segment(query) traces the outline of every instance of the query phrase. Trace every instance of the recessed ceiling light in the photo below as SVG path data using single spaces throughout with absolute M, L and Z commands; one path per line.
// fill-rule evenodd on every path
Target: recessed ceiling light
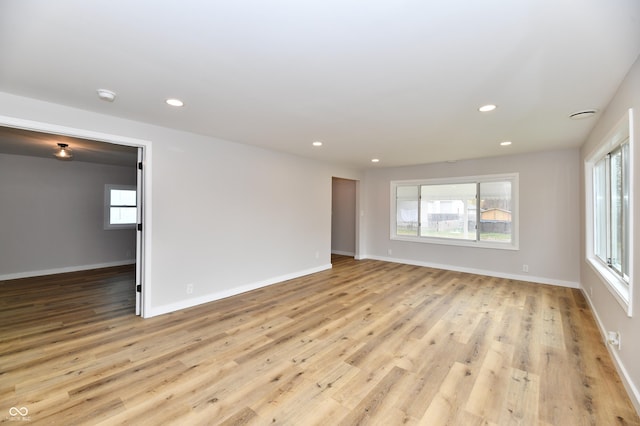
M 324 144 L 320 141 L 314 141 L 312 144 L 313 146 L 318 147 L 322 146 Z
M 512 142 L 510 141 L 504 141 L 499 143 L 501 144 L 499 145 L 504 146 L 508 146 L 512 144 Z
M 589 118 L 595 115 L 598 111 L 597 109 L 588 109 L 586 110 L 578 111 L 571 114 L 569 116 L 570 119 L 577 120 L 582 119 Z
M 170 98 L 165 101 L 168 105 L 176 107 L 180 107 L 184 106 L 183 100 L 182 102 L 181 100 L 174 98 Z
M 378 163 L 380 160 L 378 158 L 374 158 L 370 160 L 372 161 L 370 162 L 374 163 Z
M 492 104 L 486 104 L 488 105 L 484 105 L 478 108 L 478 111 L 483 112 L 489 112 L 494 110 L 498 107 L 496 105 Z
M 100 99 L 108 102 L 112 102 L 115 100 L 116 94 L 112 91 L 104 89 L 99 89 L 98 88 L 97 93 Z

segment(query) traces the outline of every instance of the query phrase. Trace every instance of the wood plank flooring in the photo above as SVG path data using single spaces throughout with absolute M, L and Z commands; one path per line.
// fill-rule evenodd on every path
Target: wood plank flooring
M 640 421 L 621 384 L 583 296 L 576 290 L 399 264 L 334 256 L 333 269 L 182 311 L 144 320 L 133 315 L 133 269 L 125 267 L 39 278 L 0 282 L 0 422 L 25 421 L 38 424 L 315 425 L 640 425 Z

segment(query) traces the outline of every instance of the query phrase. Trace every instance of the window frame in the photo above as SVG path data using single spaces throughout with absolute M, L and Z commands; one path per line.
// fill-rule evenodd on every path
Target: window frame
M 505 173 L 500 174 L 469 176 L 445 178 L 437 178 L 413 180 L 399 180 L 390 182 L 390 239 L 393 240 L 445 245 L 508 250 L 519 250 L 519 173 Z M 443 185 L 470 184 L 476 184 L 476 198 L 481 183 L 511 181 L 511 200 L 512 204 L 511 219 L 511 241 L 507 242 L 480 240 L 445 238 L 436 237 L 399 235 L 396 233 L 397 225 L 397 207 L 396 190 L 400 186 Z M 479 218 L 480 211 L 476 206 L 476 214 Z
M 623 117 L 585 159 L 584 166 L 585 190 L 585 261 L 593 270 L 630 318 L 633 314 L 633 290 L 634 286 L 633 255 L 634 200 L 632 184 L 634 180 L 634 145 L 633 122 L 633 109 L 629 109 Z M 594 193 L 596 188 L 594 175 L 598 164 L 605 160 L 605 190 L 606 224 L 605 228 L 607 244 L 607 256 L 610 256 L 610 243 L 611 213 L 610 166 L 608 157 L 623 146 L 628 143 L 628 156 L 626 165 L 628 174 L 627 226 L 626 235 L 627 242 L 628 272 L 627 279 L 622 269 L 619 273 L 609 263 L 609 259 L 602 259 L 596 252 L 595 243 L 602 240 L 597 231 L 596 210 L 596 197 Z
M 107 184 L 106 184 L 105 183 L 104 190 L 104 230 L 136 229 L 138 213 L 136 211 L 136 219 L 133 223 L 119 224 L 112 224 L 110 220 L 110 209 L 115 206 L 111 204 L 111 190 L 129 190 L 137 192 L 137 188 L 136 185 Z M 136 206 L 126 206 L 138 208 L 137 204 L 138 200 L 137 193 L 136 194 Z

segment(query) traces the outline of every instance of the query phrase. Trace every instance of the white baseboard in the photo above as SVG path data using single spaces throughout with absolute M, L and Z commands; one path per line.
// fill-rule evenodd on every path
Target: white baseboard
M 155 307 L 151 307 L 150 312 L 145 311 L 145 318 L 156 316 L 188 308 L 218 300 L 250 291 L 292 279 L 327 270 L 332 268 L 332 264 L 327 264 L 321 266 L 280 276 L 275 277 L 265 280 L 236 287 L 194 298 L 184 300 L 174 303 Z
M 366 255 L 359 258 L 362 259 L 368 259 L 379 260 L 397 263 L 407 264 L 417 266 L 421 266 L 454 271 L 459 272 L 475 274 L 515 280 L 566 287 L 578 289 L 581 285 L 577 282 L 567 281 L 533 276 L 529 275 L 511 274 L 495 271 L 472 268 L 461 267 L 456 265 L 440 264 L 428 262 L 388 257 L 384 256 Z
M 597 312 L 587 291 L 583 287 L 579 288 L 582 292 L 590 307 L 596 321 L 604 343 L 612 358 L 619 375 L 634 407 L 637 413 L 640 414 L 640 392 L 633 382 L 617 352 L 607 343 L 607 331 Z
M 331 253 L 332 254 L 348 256 L 355 256 L 355 254 L 354 252 L 340 251 L 336 250 L 332 250 Z
M 0 275 L 0 281 L 34 277 L 64 273 L 82 271 L 96 269 L 119 266 L 134 264 L 136 263 L 136 259 L 130 259 L 126 260 L 116 261 L 96 264 L 73 266 L 57 268 L 42 270 L 21 272 L 9 274 Z

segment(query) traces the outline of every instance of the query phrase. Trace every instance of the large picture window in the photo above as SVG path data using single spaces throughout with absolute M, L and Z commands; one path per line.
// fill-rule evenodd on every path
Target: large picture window
M 587 160 L 585 164 L 585 176 L 587 196 L 587 231 L 587 259 L 589 263 L 600 276 L 617 299 L 631 316 L 631 260 L 632 194 L 631 190 L 632 158 L 631 154 L 632 142 L 630 128 L 632 121 L 632 110 L 628 115 L 621 121 Z
M 485 176 L 416 181 L 395 181 L 391 183 L 392 213 L 391 238 L 396 239 L 441 244 L 465 245 L 511 249 L 517 249 L 517 192 L 518 174 Z

